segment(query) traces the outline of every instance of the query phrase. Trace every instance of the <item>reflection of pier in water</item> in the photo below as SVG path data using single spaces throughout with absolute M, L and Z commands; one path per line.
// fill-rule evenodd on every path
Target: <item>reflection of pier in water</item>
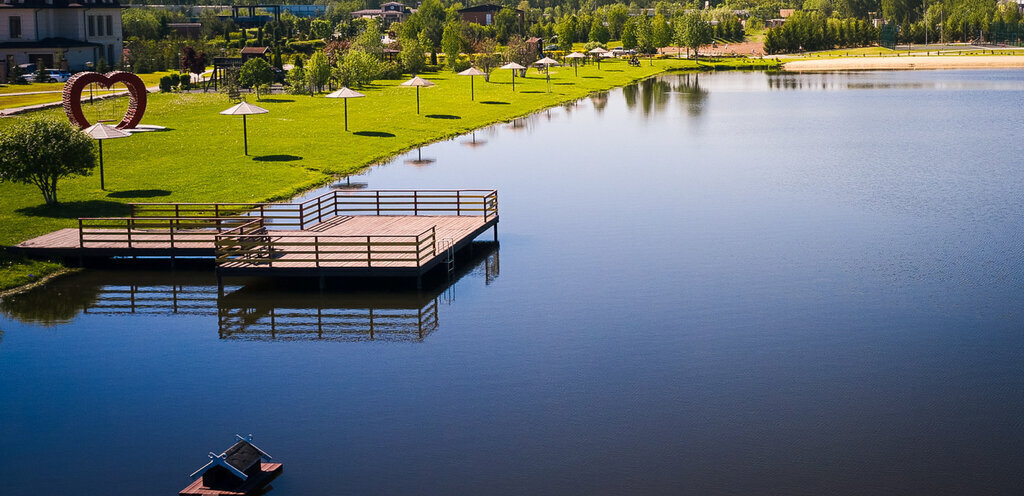
M 365 283 L 374 285 L 373 289 L 357 291 L 347 290 L 313 290 L 301 284 L 283 288 L 280 281 L 228 287 L 225 296 L 220 296 L 212 275 L 200 271 L 158 272 L 144 273 L 133 271 L 89 272 L 59 280 L 30 292 L 0 301 L 0 311 L 12 318 L 43 325 L 52 325 L 72 320 L 78 312 L 93 315 L 180 315 L 217 316 L 219 336 L 223 339 L 245 340 L 420 341 L 439 328 L 438 309 L 440 304 L 454 301 L 455 283 L 469 273 L 482 274 L 485 285 L 493 282 L 500 272 L 498 244 L 489 242 L 474 242 L 472 252 L 466 250 L 451 272 L 427 281 L 423 290 L 397 290 L 383 283 L 358 279 L 350 280 L 361 287 Z M 60 312 L 45 311 L 41 302 L 55 300 L 74 301 Z

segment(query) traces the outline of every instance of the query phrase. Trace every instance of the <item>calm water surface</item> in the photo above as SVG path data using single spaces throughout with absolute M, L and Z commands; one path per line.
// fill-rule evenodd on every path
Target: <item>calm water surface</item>
M 286 466 L 271 495 L 384 494 L 1010 495 L 1024 491 L 1024 266 L 1023 71 L 939 71 L 814 75 L 718 74 L 665 76 L 428 147 L 351 179 L 372 188 L 497 187 L 501 200 L 500 246 L 479 243 L 454 276 L 423 291 L 283 288 L 278 284 L 251 284 L 219 299 L 208 270 L 89 272 L 0 303 L 0 494 L 173 495 L 188 483 L 187 475 L 232 442 L 233 434 L 248 434 Z

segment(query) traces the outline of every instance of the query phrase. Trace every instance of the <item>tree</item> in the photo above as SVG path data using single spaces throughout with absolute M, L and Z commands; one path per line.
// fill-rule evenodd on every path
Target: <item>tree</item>
M 205 52 L 201 52 L 197 53 L 193 48 L 189 46 L 182 47 L 182 53 L 180 59 L 180 63 L 181 71 L 187 73 L 200 75 L 205 71 L 207 63 L 207 58 Z
M 668 46 L 672 43 L 673 32 L 666 19 L 662 14 L 657 14 L 652 21 L 652 25 L 654 44 L 654 48 L 663 48 Z
M 629 17 L 629 10 L 627 6 L 620 3 L 616 3 L 608 8 L 606 15 L 608 24 L 612 39 L 621 39 L 622 35 L 622 31 Z
M 608 28 L 599 16 L 595 16 L 592 21 L 590 30 L 588 36 L 589 41 L 605 44 L 610 40 L 610 33 Z
M 406 38 L 401 41 L 401 50 L 399 54 L 399 58 L 404 69 L 408 72 L 415 75 L 423 71 L 426 64 L 423 47 L 416 38 Z
M 439 0 L 424 0 L 414 16 L 419 24 L 421 28 L 419 32 L 419 38 L 422 43 L 430 49 L 431 55 L 431 65 L 437 65 L 437 54 L 440 49 L 441 39 L 443 35 L 443 27 L 446 17 L 445 12 Z
M 221 71 L 220 84 L 220 91 L 226 94 L 230 100 L 235 101 L 241 100 L 239 80 L 239 69 L 235 68 L 228 68 Z
M 124 38 L 157 39 L 161 38 L 161 23 L 150 9 L 133 8 L 135 9 L 124 9 L 122 16 L 122 33 Z
M 255 89 L 258 101 L 261 96 L 260 92 L 262 87 L 273 83 L 274 74 L 270 64 L 264 59 L 260 57 L 249 59 L 241 68 L 239 74 L 239 82 L 242 86 L 246 86 Z
M 461 35 L 459 25 L 454 22 L 448 22 L 444 29 L 441 45 L 446 57 L 446 63 L 450 69 L 454 69 L 457 63 L 462 43 Z
M 560 49 L 567 52 L 572 51 L 573 45 L 576 40 L 576 36 L 577 20 L 574 14 L 564 17 L 558 22 L 555 28 Z
M 680 17 L 676 27 L 676 37 L 678 45 L 687 47 L 693 50 L 695 61 L 699 58 L 698 50 L 700 46 L 712 42 L 712 30 L 710 24 L 705 21 L 701 13 L 696 11 L 692 11 L 685 13 Z
M 360 33 L 353 43 L 352 48 L 374 55 L 375 57 L 382 58 L 384 53 L 384 47 L 382 41 L 382 33 L 376 20 L 369 20 L 366 25 L 365 29 Z
M 332 25 L 329 21 L 322 19 L 314 19 L 311 23 L 310 29 L 312 37 L 326 41 L 332 36 L 334 30 Z
M 637 38 L 637 18 L 633 17 L 628 20 L 623 27 L 622 30 L 621 40 L 623 48 L 628 49 L 633 49 L 637 48 L 638 39 Z
M 306 65 L 305 69 L 307 82 L 312 93 L 320 92 L 327 83 L 331 74 L 331 69 L 326 57 L 322 51 L 316 51 L 310 58 Z
M 20 120 L 0 133 L 0 182 L 12 182 L 35 185 L 40 189 L 46 204 L 58 204 L 57 193 L 58 180 L 73 175 L 89 175 L 96 163 L 93 140 L 66 121 L 33 118 Z
M 650 19 L 645 14 L 637 17 L 635 22 L 636 30 L 636 45 L 637 49 L 640 53 L 651 54 L 655 53 L 655 43 L 653 31 Z
M 494 21 L 494 25 L 496 33 L 496 38 L 499 43 L 506 43 L 510 37 L 517 34 L 521 34 L 518 14 L 512 9 L 505 7 L 500 10 L 495 16 Z

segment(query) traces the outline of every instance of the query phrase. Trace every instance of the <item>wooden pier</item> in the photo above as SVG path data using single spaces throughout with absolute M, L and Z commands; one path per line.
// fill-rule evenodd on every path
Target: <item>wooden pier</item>
M 495 190 L 411 190 L 333 191 L 300 203 L 158 203 L 132 204 L 129 217 L 79 219 L 78 228 L 63 229 L 18 244 L 13 249 L 29 255 L 72 258 L 115 257 L 214 257 L 218 276 L 413 277 L 420 277 L 441 263 L 450 263 L 454 253 L 491 228 L 497 241 L 498 202 Z

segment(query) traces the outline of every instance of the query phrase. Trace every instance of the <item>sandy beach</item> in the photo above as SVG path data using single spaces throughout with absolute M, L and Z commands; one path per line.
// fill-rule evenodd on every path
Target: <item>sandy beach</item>
M 880 70 L 943 69 L 980 69 L 1003 68 L 1024 68 L 1024 56 L 922 56 L 843 58 L 814 60 L 797 60 L 783 64 L 786 71 L 821 71 L 844 70 Z

